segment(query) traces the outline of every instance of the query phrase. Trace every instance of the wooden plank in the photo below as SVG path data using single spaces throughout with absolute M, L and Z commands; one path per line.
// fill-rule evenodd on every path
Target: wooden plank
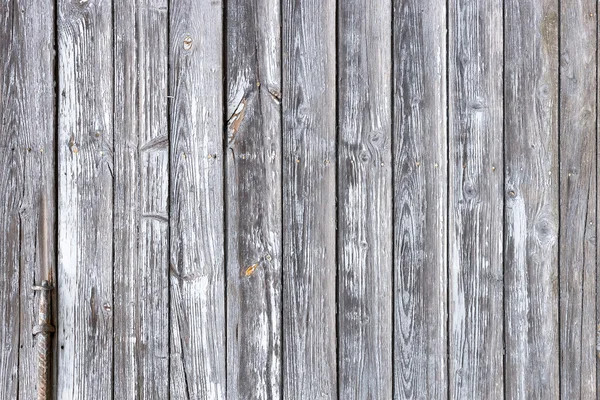
M 446 1 L 436 0 L 421 1 L 417 0 L 405 1 L 396 0 L 394 7 L 394 156 L 394 340 L 395 399 L 424 397 L 431 399 L 446 399 L 448 395 L 447 356 L 447 277 L 448 189 L 447 102 Z
M 338 3 L 338 121 L 339 126 L 338 229 L 338 319 L 338 351 L 339 397 L 345 399 L 392 398 L 392 258 L 391 89 L 391 1 L 376 3 L 365 0 L 352 0 Z
M 512 399 L 526 399 L 535 398 L 552 399 L 559 397 L 558 322 L 558 230 L 559 223 L 558 180 L 558 2 L 554 0 L 526 3 L 510 0 L 505 3 L 505 81 L 504 85 L 505 123 L 505 254 L 506 396 Z
M 170 230 L 171 234 L 170 251 L 171 256 L 170 309 L 171 322 L 170 341 L 170 388 L 171 398 L 210 399 L 223 399 L 226 393 L 224 222 L 223 167 L 223 105 L 222 2 L 218 0 L 209 2 L 183 1 L 170 1 L 170 93 L 172 97 L 170 107 Z
M 596 163 L 596 103 L 597 3 L 590 0 L 565 0 L 560 2 L 560 210 L 559 256 L 560 320 L 560 393 L 562 398 L 596 398 L 596 393 L 596 271 Z
M 503 3 L 498 0 L 451 0 L 449 14 L 449 125 L 450 129 L 449 238 L 449 310 L 450 397 L 455 398 L 503 398 L 503 148 L 503 72 L 502 68 L 503 54 Z
M 113 220 L 113 61 L 112 8 L 110 3 L 94 1 L 72 3 L 62 0 L 58 6 L 59 68 L 59 126 L 58 159 L 59 173 L 58 224 L 58 293 L 59 305 L 57 339 L 60 347 L 58 354 L 58 398 L 80 399 L 87 398 L 110 398 L 112 394 L 113 319 L 112 314 L 113 288 Z
M 227 398 L 232 399 L 279 399 L 281 395 L 281 312 L 282 213 L 281 204 L 281 73 L 280 0 L 262 0 L 258 1 L 232 0 L 226 6 L 227 34 L 227 124 L 228 146 L 226 157 L 227 275 Z
M 335 24 L 336 2 L 332 0 L 314 0 L 304 1 L 286 0 L 282 3 L 283 81 L 283 239 L 283 397 L 290 399 L 309 399 L 337 398 L 336 355 L 336 213 L 335 201 L 336 181 L 336 131 L 335 59 L 336 39 Z
M 32 328 L 37 322 L 37 308 L 38 298 L 31 289 L 33 282 L 41 282 L 40 261 L 42 247 L 38 228 L 41 224 L 41 198 L 43 193 L 47 199 L 47 209 L 55 211 L 55 184 L 54 137 L 55 127 L 54 62 L 53 41 L 47 38 L 54 38 L 54 3 L 8 1 L 0 5 L 0 68 L 2 79 L 0 91 L 0 206 L 0 273 L 3 277 L 0 282 L 0 319 L 3 323 L 0 334 L 0 399 L 31 398 L 36 392 L 37 360 Z M 50 233 L 46 247 L 50 269 L 54 270 L 55 239 L 53 233 L 55 225 L 54 213 L 50 211 L 47 221 Z
M 114 333 L 114 398 L 154 398 L 168 398 L 168 345 L 169 310 L 168 305 L 168 181 L 167 82 L 168 20 L 166 0 L 142 0 L 135 2 L 115 2 L 115 89 L 115 173 L 114 236 L 115 240 Z

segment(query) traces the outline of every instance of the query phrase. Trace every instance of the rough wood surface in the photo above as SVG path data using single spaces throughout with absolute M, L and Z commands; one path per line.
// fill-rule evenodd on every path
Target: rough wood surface
M 338 2 L 338 68 L 338 180 L 338 362 L 339 396 L 344 399 L 391 398 L 392 394 L 392 212 L 391 189 L 391 1 L 376 3 L 364 0 Z
M 227 250 L 227 399 L 279 399 L 281 394 L 281 278 L 282 245 L 281 226 L 282 221 L 281 192 L 281 73 L 280 8 L 279 0 L 231 0 L 226 6 L 227 34 L 227 105 L 226 109 L 227 127 L 226 182 Z
M 449 154 L 450 159 L 449 188 L 449 312 L 450 397 L 455 398 L 503 398 L 503 190 L 503 95 L 502 91 L 503 75 L 502 63 L 503 59 L 503 3 L 498 0 L 450 0 L 449 7 L 449 120 L 450 133 Z
M 58 320 L 57 339 L 59 347 L 58 356 L 58 398 L 65 399 L 112 398 L 113 326 L 112 308 L 113 294 L 113 56 L 112 7 L 108 1 L 69 2 L 62 0 L 58 3 L 59 69 L 59 110 L 58 157 L 59 179 L 58 239 Z
M 596 164 L 596 103 L 597 3 L 590 0 L 565 0 L 560 2 L 560 205 L 559 261 L 560 321 L 560 393 L 562 398 L 596 398 L 596 289 Z
M 168 299 L 168 181 L 167 81 L 168 21 L 166 0 L 141 0 L 133 2 L 115 2 L 115 45 L 115 153 L 114 256 L 114 399 L 167 399 L 169 386 Z
M 226 395 L 226 362 L 224 232 L 223 153 L 223 39 L 222 2 L 218 0 L 209 2 L 197 2 L 193 0 L 170 1 L 170 66 L 169 89 L 171 98 L 170 107 L 170 349 L 170 390 L 172 399 L 223 399 Z
M 335 21 L 336 2 L 332 0 L 309 0 L 301 2 L 284 0 L 282 4 L 283 82 L 282 102 L 283 124 L 283 365 L 283 397 L 297 399 L 324 399 L 337 398 L 336 355 L 336 119 L 335 61 L 336 37 Z
M 393 124 L 394 160 L 394 369 L 395 390 L 394 399 L 426 398 L 431 399 L 446 399 L 448 387 L 447 366 L 447 259 L 448 204 L 447 105 L 446 2 L 438 0 L 417 1 L 398 1 L 394 1 L 394 120 Z
M 559 225 L 558 178 L 558 4 L 556 0 L 525 3 L 515 0 L 505 2 L 505 81 L 504 85 L 505 125 L 505 256 L 504 261 L 505 279 L 506 397 L 512 399 L 554 399 L 559 397 L 558 324 L 558 229 Z
M 41 283 L 40 268 L 41 246 L 39 233 L 42 193 L 48 199 L 47 209 L 55 209 L 55 182 L 54 141 L 55 123 L 54 62 L 54 4 L 30 1 L 7 1 L 0 4 L 0 143 L 0 237 L 0 319 L 0 399 L 33 398 L 36 392 L 37 370 L 37 355 L 32 329 L 37 322 L 38 296 L 32 289 L 33 282 Z M 54 214 L 49 214 L 47 222 L 50 232 L 46 247 L 50 269 L 54 270 L 55 251 Z

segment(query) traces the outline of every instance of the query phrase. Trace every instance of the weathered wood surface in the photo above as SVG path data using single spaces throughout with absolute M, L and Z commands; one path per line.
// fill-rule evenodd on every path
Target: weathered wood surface
M 596 134 L 597 124 L 596 99 L 597 25 L 597 3 L 589 0 L 565 0 L 560 3 L 560 144 L 560 230 L 559 237 L 560 343 L 560 393 L 562 398 L 596 398 L 596 358 L 591 349 L 596 347 L 596 271 L 597 267 L 596 250 Z
M 168 397 L 169 367 L 168 250 L 168 192 L 169 188 L 167 110 L 168 21 L 166 0 L 142 0 L 134 2 L 114 2 L 115 93 L 114 170 L 115 181 L 114 210 L 114 390 L 114 399 L 164 399 Z
M 345 399 L 392 398 L 392 282 L 392 236 L 391 93 L 391 1 L 376 3 L 364 0 L 338 2 L 338 50 L 337 54 L 338 94 L 338 224 L 338 361 L 339 397 Z
M 336 2 L 331 0 L 312 0 L 300 2 L 284 0 L 282 6 L 283 91 L 282 96 L 283 130 L 283 351 L 283 398 L 337 399 L 336 324 L 336 63 Z
M 223 136 L 223 22 L 221 1 L 199 2 L 192 0 L 170 1 L 170 74 L 169 78 L 170 112 L 170 357 L 170 390 L 172 399 L 224 399 L 226 394 L 225 272 L 224 249 Z
M 281 395 L 281 275 L 282 271 L 281 142 L 281 63 L 280 0 L 234 0 L 228 2 L 226 9 L 227 31 L 227 72 L 226 126 L 227 140 L 226 167 L 227 265 L 227 399 L 279 399 Z
M 8 0 L 0 4 L 0 252 L 0 399 L 30 399 L 36 391 L 36 362 L 31 331 L 37 319 L 37 296 L 30 287 L 41 279 L 40 199 L 44 193 L 49 211 L 47 255 L 56 285 L 54 392 L 56 398 L 291 399 L 446 398 L 596 398 L 599 389 L 598 346 L 597 176 L 599 172 L 597 4 L 591 0 L 490 1 L 476 0 L 295 1 L 291 0 L 138 0 L 129 3 L 98 0 L 43 2 Z
M 506 399 L 554 399 L 559 397 L 558 302 L 558 229 L 559 225 L 558 120 L 558 2 L 554 0 L 537 2 L 522 2 L 511 0 L 505 3 L 505 75 L 504 81 L 505 153 L 505 251 L 504 255 L 505 295 Z
M 394 184 L 394 369 L 395 390 L 394 399 L 426 398 L 431 399 L 446 399 L 448 390 L 447 361 L 447 268 L 448 192 L 447 105 L 446 2 L 438 0 L 396 1 L 394 3 L 394 124 L 393 140 Z M 455 120 L 462 118 L 462 114 L 455 114 Z
M 455 398 L 502 398 L 504 389 L 503 368 L 503 201 L 503 98 L 502 87 L 503 79 L 502 2 L 498 0 L 450 0 L 449 5 L 449 161 L 449 313 L 450 397 Z
M 37 357 L 32 329 L 37 322 L 38 294 L 32 291 L 32 283 L 41 283 L 40 262 L 42 247 L 38 230 L 41 216 L 41 196 L 45 194 L 48 209 L 55 209 L 55 169 L 54 148 L 55 144 L 54 41 L 54 3 L 8 1 L 0 4 L 0 74 L 2 81 L 0 88 L 0 189 L 0 299 L 0 395 L 0 399 L 30 398 L 36 393 Z M 55 248 L 56 238 L 54 234 L 55 219 L 52 213 L 46 221 L 51 232 L 46 246 L 47 256 L 54 283 Z
M 112 362 L 113 358 L 113 163 L 113 53 L 112 6 L 107 1 L 71 2 L 60 0 L 58 4 L 58 68 L 59 72 L 58 91 L 58 205 L 58 314 L 57 318 L 58 366 L 57 397 L 63 399 L 111 398 L 113 386 Z

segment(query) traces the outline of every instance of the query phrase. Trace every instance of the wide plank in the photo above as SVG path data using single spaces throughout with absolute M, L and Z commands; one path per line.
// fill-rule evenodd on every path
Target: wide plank
M 332 0 L 309 0 L 305 1 L 285 0 L 282 4 L 283 89 L 282 94 L 283 132 L 283 380 L 283 397 L 287 399 L 337 399 L 336 323 L 336 73 L 335 57 L 336 45 L 336 2 Z
M 60 0 L 58 4 L 59 115 L 58 154 L 59 182 L 58 211 L 58 325 L 57 334 L 58 346 L 58 373 L 57 399 L 107 399 L 112 397 L 113 325 L 113 93 L 113 57 L 112 8 L 111 3 L 104 1 L 73 2 Z
M 449 210 L 449 350 L 450 398 L 471 398 L 499 399 L 504 397 L 503 300 L 503 47 L 503 3 L 499 0 L 450 0 L 449 7 Z
M 224 399 L 226 395 L 226 353 L 224 240 L 223 141 L 223 5 L 221 1 L 199 2 L 192 0 L 175 0 L 170 2 L 169 92 L 170 100 L 170 209 L 170 394 L 172 399 Z
M 391 95 L 391 38 L 391 0 L 376 3 L 366 0 L 350 0 L 338 3 L 338 50 L 337 54 L 338 94 L 338 244 L 338 361 L 339 397 L 345 399 L 392 398 L 392 234 Z
M 596 398 L 596 243 L 596 166 L 597 80 L 596 73 L 597 51 L 597 2 L 589 0 L 562 0 L 560 4 L 560 130 L 559 134 L 560 176 L 559 288 L 560 292 L 560 398 Z
M 505 279 L 506 397 L 512 399 L 551 399 L 559 397 L 558 322 L 558 230 L 559 225 L 558 138 L 558 6 L 557 0 L 546 0 L 538 2 L 521 2 L 517 0 L 508 0 L 505 4 L 505 78 L 504 89 L 505 119 L 505 175 L 504 194 L 506 203 L 505 212 L 505 252 L 504 257 Z
M 115 83 L 115 129 L 114 134 L 115 154 L 114 241 L 115 245 L 114 274 L 114 397 L 120 399 L 164 399 L 168 397 L 169 365 L 168 250 L 168 192 L 169 188 L 167 111 L 168 21 L 166 0 L 141 0 L 133 2 L 116 2 L 114 15 Z
M 280 0 L 231 0 L 226 7 L 227 32 L 226 51 L 226 112 L 227 124 L 226 185 L 227 247 L 227 398 L 232 400 L 241 399 L 279 399 L 281 395 L 281 348 L 282 344 L 281 305 L 282 225 L 281 134 L 281 63 Z
M 54 148 L 55 144 L 54 41 L 54 3 L 27 1 L 7 1 L 0 4 L 0 69 L 2 80 L 0 91 L 0 200 L 0 316 L 2 323 L 0 334 L 0 399 L 33 398 L 37 390 L 37 354 L 32 329 L 38 319 L 38 293 L 32 290 L 32 284 L 48 277 L 41 269 L 45 253 L 51 281 L 55 283 L 55 227 L 56 193 Z M 45 197 L 47 241 L 42 244 L 42 201 Z
M 447 299 L 448 189 L 447 185 L 448 173 L 447 89 L 446 2 L 441 0 L 411 1 L 395 0 L 394 5 L 394 81 L 393 85 L 394 105 L 393 135 L 394 175 L 394 363 L 395 399 L 411 399 L 415 398 L 446 399 L 448 391 L 447 360 L 447 328 L 448 310 Z

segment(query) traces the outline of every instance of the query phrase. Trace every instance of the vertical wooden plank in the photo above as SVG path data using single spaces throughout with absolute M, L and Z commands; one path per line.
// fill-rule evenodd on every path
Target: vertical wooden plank
M 338 119 L 339 123 L 338 198 L 339 205 L 338 218 L 338 302 L 338 351 L 339 397 L 345 399 L 392 398 L 392 252 L 391 81 L 391 1 L 376 3 L 365 0 L 351 0 L 338 3 Z
M 504 88 L 505 120 L 505 251 L 506 395 L 512 399 L 528 399 L 535 398 L 551 399 L 559 397 L 558 326 L 558 230 L 559 223 L 558 182 L 558 1 L 524 2 L 509 0 L 505 4 L 505 81 Z
M 223 399 L 226 387 L 224 257 L 223 134 L 223 91 L 222 2 L 218 0 L 207 2 L 198 2 L 191 0 L 170 1 L 170 93 L 172 97 L 170 107 L 171 144 L 170 149 L 170 209 L 171 255 L 170 302 L 171 328 L 170 337 L 171 365 L 170 393 L 173 399 L 189 398 Z
M 72 2 L 61 0 L 59 4 L 59 134 L 58 153 L 59 157 L 58 288 L 59 311 L 57 337 L 60 348 L 58 355 L 58 398 L 82 399 L 87 398 L 112 398 L 113 319 L 112 314 L 113 286 L 113 220 L 113 56 L 112 13 L 111 3 L 103 1 Z
M 455 398 L 503 398 L 503 119 L 503 40 L 502 2 L 498 0 L 451 0 L 449 14 L 449 95 L 450 159 L 449 228 L 450 352 L 450 397 Z
M 596 75 L 597 31 L 596 2 L 589 0 L 561 0 L 560 5 L 560 214 L 560 253 L 559 257 L 560 281 L 560 389 L 562 398 L 596 398 L 596 359 L 594 350 L 596 346 L 596 247 L 595 243 L 596 203 L 596 110 Z
M 394 328 L 395 399 L 405 399 L 425 397 L 429 399 L 447 399 L 448 388 L 447 365 L 447 238 L 448 192 L 447 103 L 446 0 L 408 1 L 396 0 L 394 4 L 394 227 Z
M 167 119 L 167 75 L 168 21 L 166 0 L 140 0 L 133 2 L 115 2 L 115 57 L 115 207 L 114 236 L 115 240 L 114 373 L 114 397 L 122 399 L 168 398 L 168 269 L 168 142 Z
M 40 265 L 41 247 L 39 231 L 42 193 L 47 199 L 49 236 L 47 246 L 49 266 L 54 271 L 55 242 L 54 238 L 55 180 L 54 142 L 55 134 L 54 55 L 54 4 L 28 1 L 7 1 L 0 5 L 0 68 L 2 79 L 0 90 L 0 196 L 0 291 L 0 319 L 3 325 L 0 334 L 0 399 L 31 398 L 36 392 L 37 361 L 32 327 L 37 323 L 37 297 L 31 289 L 33 282 L 40 282 Z
M 330 0 L 310 0 L 301 2 L 286 0 L 282 3 L 283 27 L 283 105 L 283 273 L 283 396 L 287 399 L 312 399 L 337 398 L 336 355 L 336 209 L 335 205 L 336 177 L 335 46 L 336 39 L 335 24 L 336 1 Z
M 230 0 L 226 8 L 227 32 L 227 123 L 228 147 L 226 157 L 227 275 L 227 398 L 232 399 L 279 399 L 281 394 L 281 264 L 282 257 L 281 166 L 281 78 L 280 0 Z

